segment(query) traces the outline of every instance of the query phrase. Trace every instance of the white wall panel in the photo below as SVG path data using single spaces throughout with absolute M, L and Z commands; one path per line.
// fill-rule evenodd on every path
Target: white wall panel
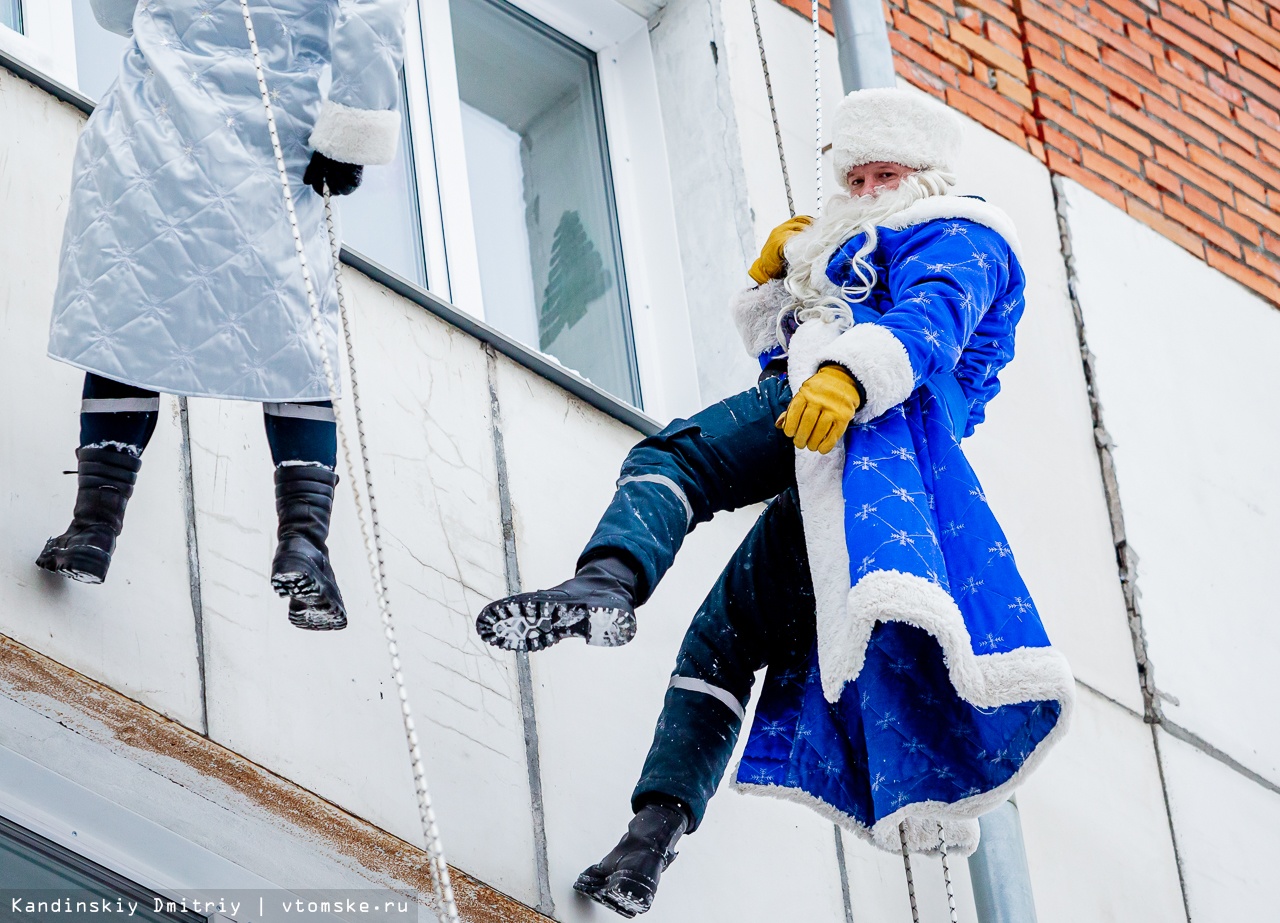
M 1280 483 L 1276 461 L 1280 436 L 1280 311 L 1075 183 L 1065 183 L 1089 346 L 1095 354 L 1106 424 L 1114 440 L 1117 473 L 1129 540 L 1139 557 L 1137 584 L 1157 684 L 1177 700 L 1164 703 L 1167 715 L 1273 781 L 1280 779 L 1280 704 L 1270 682 L 1280 645 L 1280 597 L 1276 587 L 1276 549 L 1280 547 Z
M 436 806 L 451 862 L 524 901 L 535 898 L 531 813 L 513 660 L 492 655 L 473 632 L 474 613 L 505 588 L 484 350 L 475 341 L 354 273 L 347 274 L 358 360 L 399 643 Z M 421 839 L 397 699 L 344 468 L 330 544 L 352 624 L 340 633 L 298 631 L 286 621 L 286 603 L 274 596 L 267 581 L 275 528 L 270 458 L 257 405 L 193 400 L 192 423 L 206 635 L 210 720 L 214 739 L 414 843 Z
M 1276 915 L 1276 869 L 1280 861 L 1280 846 L 1273 832 L 1280 827 L 1280 793 L 1264 788 L 1211 756 L 1161 730 L 1159 737 L 1164 773 L 1186 883 L 1191 916 L 1196 923 L 1232 923 L 1236 921 L 1273 919 Z
M 1136 714 L 1078 686 L 1073 728 L 1017 795 L 1039 923 L 1134 923 L 1174 923 L 1185 919 L 1171 834 L 1150 727 Z
M 176 402 L 165 400 L 157 433 L 146 456 L 108 580 L 101 586 L 84 585 L 38 570 L 33 563 L 48 536 L 61 533 L 69 524 L 76 493 L 76 477 L 61 473 L 75 467 L 82 372 L 45 357 L 75 140 L 84 116 L 4 71 L 0 71 L 0 291 L 0 391 L 4 396 L 3 424 L 0 428 L 0 523 L 0 631 L 198 730 L 201 726 L 198 676 L 185 549 L 185 527 Z

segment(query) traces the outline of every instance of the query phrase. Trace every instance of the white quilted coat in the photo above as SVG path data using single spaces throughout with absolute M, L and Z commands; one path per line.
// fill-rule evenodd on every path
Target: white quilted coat
M 115 380 L 167 393 L 274 402 L 328 398 L 239 0 L 92 0 L 100 24 L 132 38 L 116 81 L 90 119 L 79 141 L 49 341 L 50 356 Z M 406 0 L 249 0 L 308 257 L 335 361 L 338 354 L 333 274 L 320 197 L 301 182 L 313 149 L 347 163 L 376 164 L 393 160 L 398 141 L 397 105 Z M 331 74 L 329 93 L 320 91 Z

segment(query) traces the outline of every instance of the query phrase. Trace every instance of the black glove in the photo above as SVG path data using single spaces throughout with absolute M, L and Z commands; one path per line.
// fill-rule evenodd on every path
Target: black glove
M 312 188 L 319 194 L 323 194 L 326 182 L 331 195 L 347 195 L 359 187 L 362 180 L 363 166 L 333 160 L 317 151 L 313 155 L 304 175 L 304 183 Z

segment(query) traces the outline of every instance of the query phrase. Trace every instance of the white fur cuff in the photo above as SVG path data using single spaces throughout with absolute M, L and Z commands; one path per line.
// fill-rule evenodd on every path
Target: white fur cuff
M 380 165 L 389 163 L 395 158 L 399 136 L 400 114 L 393 110 L 370 110 L 353 108 L 329 100 L 324 103 L 310 138 L 312 148 L 330 159 L 348 164 Z
M 855 325 L 835 339 L 820 356 L 819 363 L 834 362 L 846 368 L 860 383 L 865 393 L 866 401 L 854 417 L 854 422 L 861 423 L 875 419 L 907 398 L 915 388 L 915 378 L 908 354 L 900 340 L 887 328 L 874 323 L 863 323 Z
M 730 310 L 747 352 L 752 358 L 756 358 L 778 345 L 777 334 L 777 317 L 789 297 L 782 280 L 773 279 L 758 287 L 747 288 L 735 294 L 730 301 Z

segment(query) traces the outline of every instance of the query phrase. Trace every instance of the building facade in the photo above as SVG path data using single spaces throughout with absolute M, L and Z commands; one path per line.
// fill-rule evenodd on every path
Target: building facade
M 400 644 L 444 841 L 466 920 L 606 920 L 608 913 L 573 896 L 572 880 L 611 846 L 630 816 L 628 800 L 687 620 L 759 510 L 738 510 L 699 528 L 641 618 L 637 640 L 613 652 L 564 645 L 529 658 L 495 652 L 474 636 L 473 616 L 490 598 L 563 580 L 611 492 L 622 457 L 643 432 L 753 384 L 758 367 L 742 350 L 726 307 L 766 234 L 789 213 L 750 4 L 735 0 L 413 0 L 404 83 L 404 142 L 398 158 L 341 205 L 356 352 Z M 882 7 L 899 81 L 939 97 L 967 117 L 959 192 L 981 194 L 1014 218 L 1030 284 L 1017 357 L 969 450 L 1054 641 L 1070 660 L 1080 688 L 1074 729 L 1016 796 L 1038 920 L 1208 921 L 1268 918 L 1272 831 L 1280 820 L 1280 709 L 1267 683 L 1280 643 L 1271 556 L 1280 545 L 1280 364 L 1280 9 L 1257 0 L 889 1 Z M 108 584 L 94 588 L 47 578 L 31 562 L 70 508 L 79 374 L 43 355 L 75 143 L 92 103 L 110 85 L 123 41 L 96 27 L 87 0 L 0 0 L 0 379 L 9 398 L 0 437 L 0 764 L 0 844 L 15 857 L 36 848 L 152 896 L 427 890 L 421 836 L 396 698 L 350 494 L 342 493 L 330 547 L 353 614 L 348 631 L 320 636 L 293 630 L 265 578 L 276 529 L 257 407 L 166 397 Z M 723 791 L 664 879 L 653 920 L 910 920 L 903 865 L 796 806 Z M 828 160 L 816 160 L 809 3 L 757 0 L 793 198 L 802 213 L 835 188 Z M 916 862 L 922 919 L 946 918 L 938 860 Z M 835 38 L 821 35 L 821 107 L 828 120 L 842 93 Z M 953 861 L 961 919 L 977 919 L 968 868 Z M 260 919 L 247 904 L 227 919 Z

